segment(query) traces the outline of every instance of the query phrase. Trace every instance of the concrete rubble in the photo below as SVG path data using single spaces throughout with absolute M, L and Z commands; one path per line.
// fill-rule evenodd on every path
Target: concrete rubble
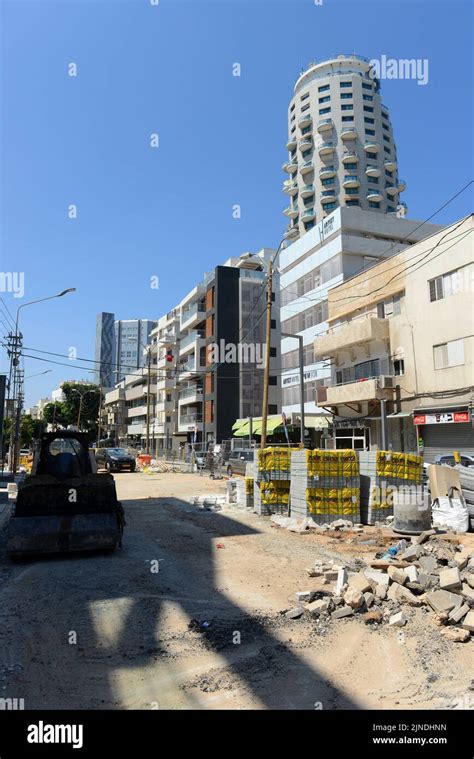
M 296 592 L 299 614 L 294 609 L 286 614 L 292 618 L 308 615 L 317 622 L 358 618 L 370 626 L 405 627 L 409 629 L 419 607 L 433 624 L 439 626 L 445 639 L 454 642 L 467 642 L 474 634 L 474 550 L 462 545 L 462 537 L 427 529 L 421 536 L 401 540 L 393 534 L 391 548 L 379 552 L 373 560 L 350 559 L 345 565 L 342 560 L 319 559 L 307 570 L 308 576 L 316 578 L 315 583 L 319 590 Z M 331 524 L 331 529 L 348 530 L 346 519 Z

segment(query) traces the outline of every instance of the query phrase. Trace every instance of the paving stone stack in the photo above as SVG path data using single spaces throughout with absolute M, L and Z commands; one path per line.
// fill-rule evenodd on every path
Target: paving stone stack
M 247 477 L 243 478 L 239 478 L 236 482 L 236 501 L 239 506 L 245 508 L 253 509 L 254 503 L 254 481 L 252 477 Z
M 291 461 L 291 516 L 299 518 L 311 517 L 318 524 L 328 524 L 343 518 L 359 522 L 359 473 L 357 456 L 353 450 L 330 450 L 293 450 Z
M 288 514 L 289 506 L 291 452 L 289 448 L 274 447 L 270 448 L 255 450 L 254 469 L 254 510 L 261 514 Z
M 415 454 L 409 454 L 390 451 L 358 451 L 360 478 L 360 521 L 365 524 L 373 524 L 377 521 L 382 521 L 393 514 L 393 506 L 391 494 L 401 486 L 414 485 L 422 485 L 423 459 Z

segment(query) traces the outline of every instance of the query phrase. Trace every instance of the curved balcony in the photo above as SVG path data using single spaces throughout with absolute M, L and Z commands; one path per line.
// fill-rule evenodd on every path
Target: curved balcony
M 366 176 L 377 177 L 381 176 L 381 169 L 378 167 L 373 165 L 370 165 L 366 166 L 365 171 Z
M 343 163 L 354 163 L 358 162 L 359 158 L 357 153 L 353 151 L 344 151 L 344 152 L 341 159 Z
M 397 185 L 389 184 L 387 184 L 385 189 L 386 189 L 387 194 L 391 196 L 394 196 L 398 194 L 398 189 Z
M 298 215 L 299 211 L 297 206 L 292 205 L 284 209 L 283 214 L 284 212 L 284 215 L 292 219 L 296 218 Z
M 319 175 L 320 179 L 324 179 L 329 178 L 335 176 L 336 172 L 334 165 L 331 165 L 327 166 L 323 166 L 319 171 Z
M 395 160 L 393 159 L 386 159 L 384 162 L 384 166 L 386 170 L 390 171 L 394 171 L 395 170 L 397 165 Z
M 297 161 L 294 159 L 287 161 L 282 165 L 283 172 L 284 171 L 291 174 L 297 171 L 298 165 Z
M 399 180 L 398 183 L 398 192 L 403 192 L 406 188 L 406 184 L 404 180 Z
M 301 175 L 305 175 L 313 171 L 314 167 L 312 159 L 305 162 L 301 165 L 300 170 Z
M 333 121 L 331 118 L 326 118 L 318 121 L 317 128 L 318 132 L 320 133 L 331 130 L 334 126 Z
M 329 155 L 334 152 L 334 144 L 331 142 L 322 142 L 318 147 L 318 152 L 319 156 Z
M 357 131 L 355 127 L 353 126 L 348 126 L 343 128 L 340 135 L 342 140 L 346 141 L 347 140 L 353 140 L 357 138 Z
M 356 188 L 360 186 L 360 182 L 357 176 L 355 175 L 345 175 L 342 183 L 344 188 Z
M 367 191 L 367 200 L 370 202 L 378 202 L 382 200 L 382 194 L 379 188 L 372 188 L 368 190 Z
M 300 151 L 303 152 L 307 150 L 311 150 L 313 147 L 313 142 L 311 137 L 307 136 L 305 136 L 299 140 L 298 146 Z
M 302 221 L 309 221 L 314 219 L 315 217 L 315 213 L 314 208 L 306 208 L 302 213 Z
M 296 135 L 290 135 L 288 138 L 286 145 L 286 148 L 291 151 L 295 148 L 297 143 L 297 139 Z
M 379 143 L 371 141 L 367 141 L 364 145 L 364 150 L 369 154 L 375 154 L 379 152 L 380 148 L 380 147 Z
M 289 240 L 294 240 L 298 238 L 299 236 L 299 230 L 297 226 L 292 226 L 288 227 L 284 234 L 284 239 Z
M 302 198 L 306 198 L 311 196 L 314 192 L 314 185 L 312 184 L 307 184 L 302 187 L 300 191 L 300 194 Z
M 304 114 L 298 119 L 298 125 L 301 129 L 304 128 L 312 123 L 312 118 L 311 114 L 308 112 Z
M 320 200 L 322 204 L 333 202 L 335 201 L 336 197 L 336 193 L 335 189 L 331 189 L 329 190 L 325 190 L 320 193 Z
M 298 193 L 298 183 L 294 180 L 285 180 L 283 184 L 283 192 L 292 196 Z

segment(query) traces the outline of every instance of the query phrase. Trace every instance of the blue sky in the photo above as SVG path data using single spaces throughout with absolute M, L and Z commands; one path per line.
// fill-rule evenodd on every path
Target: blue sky
M 285 226 L 281 165 L 286 156 L 287 108 L 296 77 L 307 62 L 343 52 L 356 52 L 369 58 L 428 58 L 429 84 L 398 80 L 382 81 L 382 101 L 389 107 L 398 149 L 400 175 L 408 184 L 404 196 L 411 218 L 425 219 L 472 177 L 471 3 L 376 0 L 372 2 L 293 0 L 193 2 L 162 0 L 155 6 L 148 0 L 48 1 L 2 1 L 1 157 L 1 271 L 25 271 L 25 295 L 23 301 L 7 293 L 2 297 L 13 312 L 21 302 L 49 295 L 70 286 L 78 288 L 74 295 L 24 309 L 21 323 L 25 346 L 66 354 L 72 346 L 80 357 L 94 358 L 95 313 L 112 310 L 118 318 L 156 318 L 176 303 L 209 269 L 231 255 L 278 244 Z M 26 376 L 50 368 L 53 372 L 26 382 L 26 406 L 49 393 L 63 379 L 86 377 L 86 372 L 26 359 Z M 432 220 L 447 224 L 471 211 L 470 192 L 466 192 Z M 68 219 L 68 205 L 77 204 L 77 220 Z M 159 134 L 159 149 L 150 148 L 150 134 Z M 77 64 L 77 78 L 67 76 L 70 62 Z M 233 204 L 241 205 L 241 219 L 232 218 Z M 241 77 L 231 76 L 234 62 L 241 65 Z M 151 276 L 159 276 L 159 290 L 150 288 Z M 0 372 L 8 366 L 3 352 Z

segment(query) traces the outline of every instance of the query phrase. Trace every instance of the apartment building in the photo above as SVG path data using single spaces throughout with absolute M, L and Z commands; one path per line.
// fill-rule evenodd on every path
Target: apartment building
M 290 222 L 284 237 L 290 241 L 297 240 L 337 207 L 356 207 L 381 213 L 405 213 L 406 205 L 400 201 L 400 194 L 405 188 L 405 182 L 399 178 L 397 152 L 388 107 L 381 102 L 380 83 L 374 76 L 368 59 L 355 55 L 341 55 L 332 59 L 310 64 L 297 79 L 288 110 L 288 158 L 281 167 L 290 177 L 283 182 L 283 190 L 290 202 L 283 212 Z
M 95 357 L 96 365 L 95 380 L 97 384 L 104 388 L 112 388 L 115 383 L 114 367 L 115 357 L 115 318 L 113 313 L 105 312 L 100 312 L 96 318 L 96 334 Z
M 471 216 L 435 233 L 333 288 L 328 293 L 328 328 L 317 336 L 314 345 L 315 358 L 330 363 L 330 379 L 317 389 L 318 403 L 333 415 L 332 444 L 337 448 L 375 449 L 382 447 L 383 437 L 382 427 L 385 415 L 387 444 L 395 450 L 421 452 L 429 462 L 436 454 L 453 451 L 474 452 L 474 269 L 472 241 L 473 220 Z
M 150 333 L 150 347 L 152 358 L 154 395 L 153 416 L 153 438 L 155 442 L 153 450 L 159 451 L 172 449 L 182 440 L 186 440 L 186 434 L 180 435 L 177 423 L 176 361 L 180 331 L 179 308 L 174 308 L 158 319 L 156 326 Z
M 267 266 L 275 251 L 265 248 L 254 254 L 247 253 L 237 258 L 231 258 L 207 274 L 204 279 L 190 291 L 180 303 L 180 336 L 177 372 L 178 416 L 178 433 L 186 433 L 188 442 L 208 441 L 221 441 L 232 437 L 232 426 L 237 418 L 261 415 L 262 411 L 265 334 L 265 286 Z M 277 413 L 280 409 L 279 353 L 280 341 L 279 316 L 279 283 L 277 274 L 274 279 L 270 375 L 269 413 Z
M 304 384 L 305 418 L 307 426 L 321 431 L 329 422 L 326 410 L 317 404 L 316 391 L 330 376 L 330 364 L 314 354 L 314 339 L 328 329 L 328 291 L 337 285 L 372 266 L 379 261 L 394 255 L 440 229 L 438 225 L 426 224 L 389 214 L 377 214 L 357 208 L 342 207 L 336 210 L 302 237 L 280 253 L 281 311 L 281 329 L 283 333 L 303 335 L 304 348 Z M 282 338 L 281 372 L 283 410 L 289 416 L 297 417 L 300 408 L 299 361 L 297 341 L 290 338 Z
M 143 348 L 149 343 L 151 332 L 157 323 L 148 319 L 131 319 L 129 320 L 115 320 L 114 324 L 115 336 L 114 350 L 115 364 L 115 382 L 118 382 L 124 378 L 127 373 L 144 366 L 145 356 Z

